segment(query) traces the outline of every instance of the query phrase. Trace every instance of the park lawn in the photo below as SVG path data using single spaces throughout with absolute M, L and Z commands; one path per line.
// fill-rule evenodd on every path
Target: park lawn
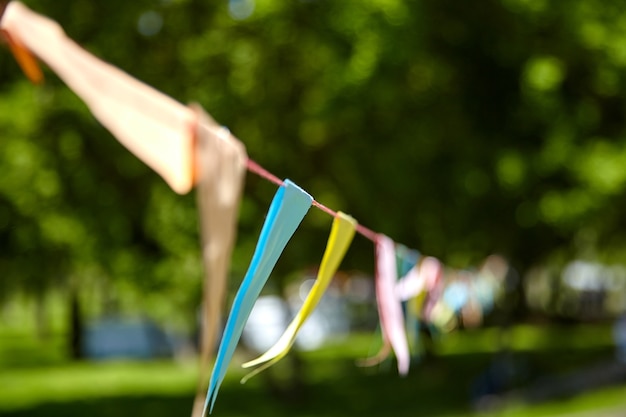
M 626 386 L 617 386 L 589 392 L 583 395 L 530 406 L 518 401 L 510 401 L 494 411 L 478 413 L 471 406 L 472 392 L 476 389 L 478 378 L 492 363 L 501 335 L 493 328 L 447 335 L 438 342 L 440 355 L 433 360 L 415 364 L 407 378 L 399 378 L 391 360 L 375 368 L 356 367 L 355 360 L 376 352 L 379 345 L 379 336 L 371 334 L 358 334 L 315 351 L 300 354 L 303 379 L 301 388 L 291 390 L 289 358 L 280 363 L 269 373 L 259 375 L 243 386 L 238 381 L 245 373 L 237 365 L 250 357 L 243 354 L 238 355 L 221 389 L 213 414 L 217 416 L 377 416 L 382 415 L 405 416 L 505 416 L 510 417 L 579 415 L 584 417 L 603 416 L 604 410 L 626 409 Z M 10 358 L 2 358 L 0 373 L 0 415 L 8 417 L 27 416 L 155 416 L 189 415 L 198 378 L 195 360 L 148 362 L 91 362 L 69 363 L 58 360 L 58 354 L 36 356 L 37 366 L 24 366 L 25 357 L 19 357 L 19 366 L 10 366 Z M 526 378 L 529 382 L 537 375 L 554 375 L 606 359 L 611 353 L 610 328 L 601 326 L 588 326 L 573 328 L 540 328 L 518 325 L 506 337 L 521 367 L 529 370 Z M 16 350 L 15 342 L 8 350 L 1 350 L 10 344 L 0 344 L 0 357 Z

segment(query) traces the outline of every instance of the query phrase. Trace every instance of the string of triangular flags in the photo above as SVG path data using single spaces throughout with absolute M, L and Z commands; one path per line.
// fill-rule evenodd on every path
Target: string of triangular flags
M 410 350 L 407 329 L 414 333 L 420 320 L 443 329 L 452 329 L 460 316 L 465 325 L 477 324 L 492 307 L 499 287 L 508 269 L 506 262 L 497 256 L 488 257 L 480 271 L 449 271 L 434 257 L 423 257 L 416 251 L 395 243 L 391 238 L 364 227 L 347 214 L 327 208 L 289 179 L 281 180 L 248 157 L 244 145 L 226 129 L 220 126 L 198 105 L 185 106 L 90 54 L 67 37 L 59 24 L 34 12 L 18 1 L 12 1 L 0 8 L 0 30 L 23 71 L 35 83 L 43 82 L 43 75 L 34 56 L 43 61 L 84 101 L 94 115 L 122 144 L 159 174 L 176 193 L 187 193 L 196 185 L 200 218 L 203 262 L 205 266 L 203 315 L 204 319 L 199 386 L 193 414 L 199 416 L 211 411 L 248 317 L 281 254 L 310 208 L 314 206 L 333 216 L 331 231 L 315 283 L 299 311 L 274 346 L 259 357 L 244 364 L 245 368 L 256 367 L 243 381 L 270 367 L 286 355 L 293 344 L 298 331 L 317 305 L 336 272 L 356 232 L 375 243 L 375 290 L 383 341 L 380 353 L 362 362 L 367 366 L 379 363 L 394 352 L 401 376 L 409 372 Z M 216 343 L 226 291 L 226 279 L 235 238 L 237 215 L 246 169 L 278 185 L 263 225 L 251 262 L 234 299 L 217 353 L 206 396 L 202 393 L 212 347 Z

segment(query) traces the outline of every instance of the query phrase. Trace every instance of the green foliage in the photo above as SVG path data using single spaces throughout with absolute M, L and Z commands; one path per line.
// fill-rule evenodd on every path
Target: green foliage
M 62 23 L 69 35 L 97 55 L 183 102 L 197 101 L 244 142 L 251 157 L 281 177 L 290 177 L 324 203 L 351 214 L 364 224 L 424 253 L 436 255 L 457 267 L 475 264 L 492 251 L 503 253 L 521 269 L 556 254 L 568 258 L 588 254 L 620 261 L 626 244 L 623 234 L 626 184 L 624 106 L 626 51 L 626 13 L 618 3 L 595 0 L 558 1 L 488 0 L 479 2 L 371 0 L 367 1 L 326 1 L 237 0 L 214 2 L 189 0 L 147 1 L 32 0 L 27 4 Z M 181 198 L 173 193 L 94 121 L 86 109 L 50 71 L 46 85 L 41 88 L 28 86 L 5 50 L 0 65 L 0 258 L 2 295 L 22 287 L 34 292 L 74 279 L 80 282 L 117 282 L 135 290 L 134 301 L 146 294 L 168 294 L 173 304 L 192 310 L 199 297 L 200 264 L 194 196 Z M 256 178 L 248 177 L 233 270 L 236 279 L 244 272 L 275 187 Z M 279 277 L 319 261 L 331 220 L 324 214 L 309 214 L 278 266 Z M 355 242 L 344 267 L 369 270 L 373 248 L 366 242 Z

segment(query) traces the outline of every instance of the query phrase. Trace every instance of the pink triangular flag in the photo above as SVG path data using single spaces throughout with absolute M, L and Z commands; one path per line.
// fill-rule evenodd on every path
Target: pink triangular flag
M 394 242 L 387 236 L 379 234 L 376 241 L 376 296 L 383 338 L 383 346 L 377 355 L 364 361 L 363 365 L 374 365 L 385 359 L 392 349 L 396 355 L 398 370 L 401 375 L 406 375 L 409 369 L 410 361 L 409 349 L 401 304 L 396 292 L 397 271 Z

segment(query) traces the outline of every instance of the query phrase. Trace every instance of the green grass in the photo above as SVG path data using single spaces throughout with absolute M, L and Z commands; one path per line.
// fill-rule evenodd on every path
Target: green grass
M 218 397 L 213 415 L 229 417 L 250 416 L 338 416 L 427 416 L 538 417 L 574 415 L 584 417 L 621 415 L 608 413 L 626 408 L 626 386 L 617 386 L 530 406 L 519 401 L 509 401 L 491 413 L 478 413 L 471 408 L 471 394 L 478 378 L 490 364 L 501 340 L 509 340 L 516 362 L 526 375 L 519 378 L 520 387 L 543 375 L 557 375 L 607 359 L 612 353 L 609 326 L 584 326 L 561 328 L 540 328 L 519 325 L 503 336 L 493 328 L 442 336 L 438 343 L 439 356 L 423 363 L 416 363 L 407 378 L 398 377 L 391 360 L 374 369 L 355 366 L 355 360 L 377 351 L 380 336 L 369 334 L 356 335 L 318 350 L 301 354 L 303 382 L 299 388 L 291 387 L 292 355 L 280 363 L 270 372 L 257 376 L 245 385 L 238 383 L 244 371 L 237 366 L 251 355 L 236 356 Z M 165 416 L 190 415 L 197 378 L 196 361 L 70 363 L 64 361 L 59 340 L 52 338 L 42 347 L 25 336 L 21 339 L 0 332 L 0 414 L 4 417 L 31 416 Z M 15 355 L 21 344 L 27 353 Z M 27 363 L 29 355 L 34 359 L 35 366 Z
M 66 361 L 65 349 L 66 343 L 65 338 L 59 333 L 47 337 L 44 341 L 38 340 L 33 335 L 15 331 L 0 331 L 0 369 L 13 368 L 36 367 L 62 363 Z
M 50 402 L 65 402 L 95 398 L 115 398 L 130 394 L 134 396 L 159 395 L 168 396 L 185 395 L 193 391 L 196 379 L 196 369 L 191 362 L 184 364 L 169 362 L 130 362 L 90 363 L 88 362 L 41 368 L 14 369 L 3 371 L 0 375 L 0 385 L 2 389 L 0 396 L 0 407 L 6 409 L 17 409 Z
M 522 404 L 511 404 L 508 408 L 497 413 L 497 417 L 519 417 L 536 416 L 555 417 L 562 416 L 601 417 L 607 414 L 614 417 L 626 415 L 626 386 L 618 386 L 595 391 L 570 398 L 538 405 L 530 406 Z M 486 417 L 492 414 L 485 414 Z

